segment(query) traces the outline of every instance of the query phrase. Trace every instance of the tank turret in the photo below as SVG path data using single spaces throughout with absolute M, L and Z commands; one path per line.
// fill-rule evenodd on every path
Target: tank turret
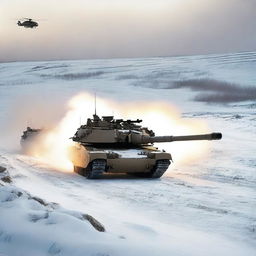
M 198 135 L 176 136 L 155 136 L 154 132 L 145 127 L 137 125 L 143 121 L 139 119 L 133 120 L 114 119 L 113 116 L 103 116 L 101 120 L 97 115 L 94 115 L 93 119 L 87 118 L 87 124 L 80 127 L 72 138 L 74 141 L 86 144 L 119 144 L 123 146 L 125 145 L 127 146 L 131 145 L 131 147 L 156 143 L 161 142 L 183 141 L 200 140 L 217 140 L 221 139 L 222 135 L 221 133 L 215 133 Z
M 43 130 L 41 129 L 34 129 L 30 127 L 26 127 L 28 128 L 24 131 L 23 132 L 22 137 L 21 135 L 21 140 L 25 141 L 26 140 L 38 134 Z
M 70 158 L 74 165 L 74 171 L 88 178 L 99 178 L 105 173 L 127 173 L 142 177 L 153 178 L 160 178 L 168 168 L 172 159 L 171 154 L 154 147 L 153 143 L 180 141 L 201 140 L 218 140 L 222 137 L 221 133 L 216 133 L 197 135 L 175 136 L 155 136 L 155 133 L 147 128 L 140 125 L 142 119 L 130 120 L 116 119 L 112 116 L 104 116 L 101 118 L 94 114 L 92 119 L 88 118 L 86 124 L 80 126 L 75 134 L 72 138 L 73 141 L 77 142 L 70 152 Z

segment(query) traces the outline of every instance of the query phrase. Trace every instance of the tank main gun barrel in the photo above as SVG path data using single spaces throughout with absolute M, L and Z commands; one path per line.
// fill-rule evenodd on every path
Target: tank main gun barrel
M 141 136 L 140 139 L 136 136 L 137 138 L 133 137 L 135 138 L 132 140 L 132 143 L 144 144 L 153 143 L 169 142 L 178 141 L 184 141 L 203 140 L 219 140 L 222 138 L 222 134 L 220 133 L 213 133 L 209 134 L 194 135 L 176 136 L 151 136 L 153 137 L 147 136 Z M 139 139 L 140 141 L 137 140 Z

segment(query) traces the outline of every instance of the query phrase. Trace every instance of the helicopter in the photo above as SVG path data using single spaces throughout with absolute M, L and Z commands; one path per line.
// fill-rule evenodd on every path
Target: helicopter
M 18 26 L 22 26 L 26 28 L 33 28 L 38 26 L 38 23 L 34 21 L 30 18 L 24 18 L 25 21 L 21 22 L 22 21 L 18 21 L 17 24 Z

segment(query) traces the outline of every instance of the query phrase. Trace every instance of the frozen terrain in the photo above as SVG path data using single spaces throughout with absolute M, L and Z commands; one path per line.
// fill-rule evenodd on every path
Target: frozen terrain
M 0 165 L 7 169 L 0 174 L 0 179 L 10 175 L 11 183 L 0 180 L 0 255 L 14 256 L 19 255 L 91 255 L 95 256 L 140 255 L 256 255 L 256 249 L 256 100 L 256 52 L 233 54 L 158 58 L 99 60 L 0 63 Z M 180 144 L 160 145 L 172 153 L 174 160 L 165 175 L 160 180 L 137 179 L 125 177 L 114 177 L 110 179 L 88 180 L 72 172 L 70 165 L 64 170 L 56 166 L 57 158 L 40 159 L 40 155 L 29 156 L 21 153 L 19 143 L 20 136 L 27 125 L 37 128 L 46 128 L 55 126 L 60 123 L 65 126 L 67 120 L 75 120 L 61 139 L 66 140 L 72 136 L 79 124 L 84 122 L 94 111 L 93 95 L 96 91 L 98 98 L 98 114 L 115 114 L 117 118 L 128 117 L 133 119 L 142 118 L 147 126 L 154 129 L 157 135 L 168 134 L 176 135 L 191 132 L 222 132 L 224 138 L 220 141 L 190 144 L 185 142 Z M 80 97 L 81 93 L 86 93 L 87 104 L 82 109 L 82 116 L 70 111 L 67 102 L 74 97 Z M 104 226 L 106 232 L 99 232 L 85 219 L 80 217 L 87 214 L 91 215 Z M 30 198 L 39 198 L 45 205 Z M 190 129 L 182 129 L 188 124 Z M 171 125 L 176 120 L 178 124 Z

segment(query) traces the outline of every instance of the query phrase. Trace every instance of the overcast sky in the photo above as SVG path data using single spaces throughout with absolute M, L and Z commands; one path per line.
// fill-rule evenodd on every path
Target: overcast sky
M 141 57 L 215 53 L 220 53 L 256 50 L 256 0 L 0 0 L 0 61 L 31 60 L 79 59 L 90 58 Z M 28 29 L 17 26 L 17 20 L 23 17 L 29 17 L 39 19 L 39 27 L 35 29 Z

